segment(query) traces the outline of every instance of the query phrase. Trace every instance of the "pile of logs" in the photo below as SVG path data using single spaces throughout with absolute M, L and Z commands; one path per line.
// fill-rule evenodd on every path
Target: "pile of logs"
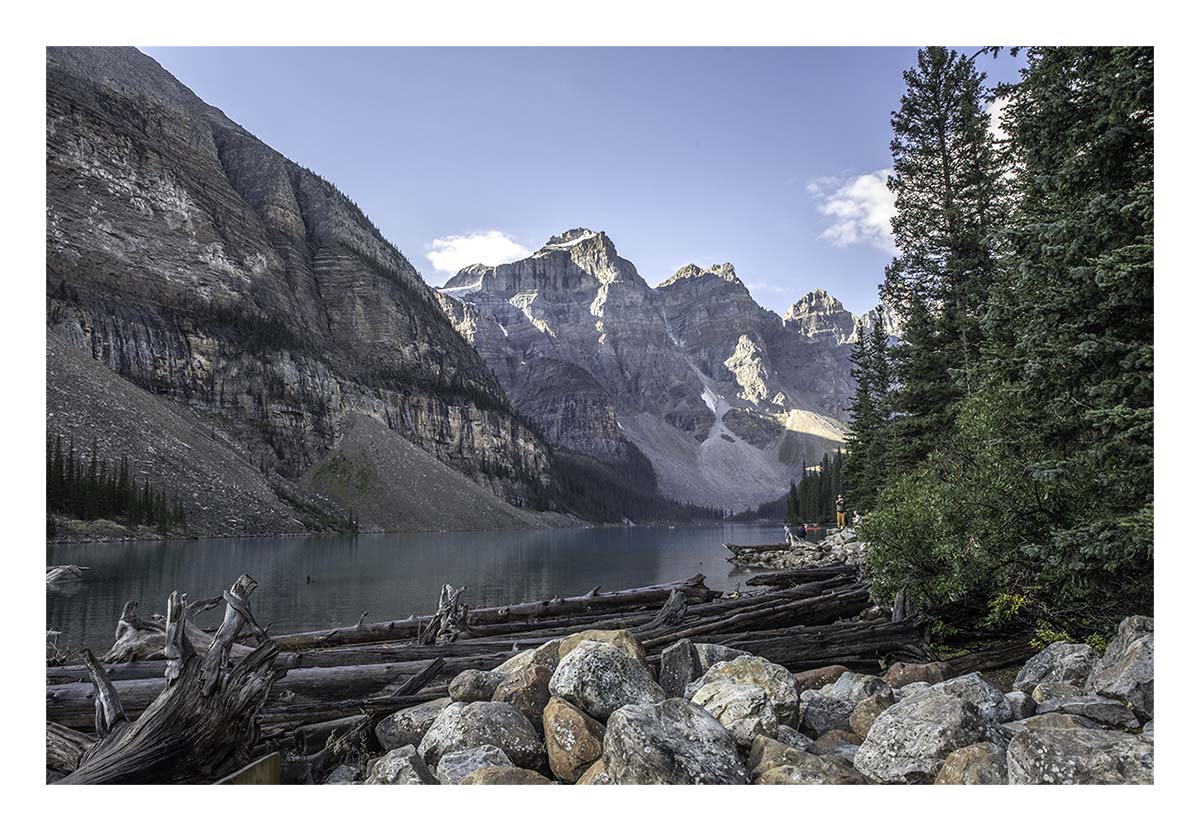
M 220 598 L 193 601 L 173 592 L 164 619 L 144 620 L 131 600 L 117 625 L 114 646 L 99 660 L 86 650 L 77 664 L 47 667 L 47 766 L 62 782 L 212 782 L 272 749 L 286 749 L 314 725 L 364 714 L 374 718 L 445 695 L 448 681 L 466 669 L 493 669 L 516 652 L 587 629 L 626 629 L 641 641 L 653 665 L 663 649 L 682 639 L 723 644 L 757 654 L 796 671 L 832 664 L 875 671 L 886 661 L 931 659 L 921 620 L 860 620 L 872 601 L 854 566 L 794 570 L 756 576 L 748 583 L 766 588 L 723 595 L 706 587 L 703 577 L 614 592 L 591 591 L 579 596 L 473 609 L 464 604 L 465 589 L 444 586 L 433 615 L 370 623 L 319 631 L 269 636 L 255 620 L 249 604 L 256 583 L 245 574 Z M 223 606 L 225 613 L 214 634 L 196 625 L 196 615 Z

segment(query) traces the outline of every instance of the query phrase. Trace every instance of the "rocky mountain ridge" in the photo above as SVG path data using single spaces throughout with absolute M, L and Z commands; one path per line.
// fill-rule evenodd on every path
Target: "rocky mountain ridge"
M 845 408 L 852 391 L 849 369 L 850 341 L 860 329 L 878 324 L 894 327 L 894 315 L 882 306 L 858 318 L 820 289 L 795 304 L 785 318 L 758 305 L 729 262 L 704 268 L 691 263 L 652 289 L 604 232 L 578 227 L 555 236 L 528 258 L 496 266 L 473 265 L 460 271 L 439 290 L 444 308 L 460 333 L 484 357 L 512 401 L 557 446 L 600 459 L 641 455 L 650 461 L 662 492 L 677 500 L 741 509 L 775 497 L 800 472 L 843 441 Z
M 487 365 L 455 332 L 420 274 L 349 199 L 327 181 L 279 154 L 193 94 L 152 59 L 132 48 L 52 48 L 47 50 L 47 325 L 56 338 L 145 390 L 178 403 L 228 437 L 254 468 L 294 481 L 324 458 L 340 439 L 350 415 L 371 418 L 471 481 L 515 504 L 529 504 L 552 483 L 550 450 L 512 407 Z M 106 439 L 80 425 L 79 445 Z

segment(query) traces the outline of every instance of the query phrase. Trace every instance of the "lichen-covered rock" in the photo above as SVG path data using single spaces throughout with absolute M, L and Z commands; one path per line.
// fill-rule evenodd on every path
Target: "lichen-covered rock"
M 1012 719 L 1017 720 L 1025 719 L 1035 714 L 1038 702 L 1029 694 L 1019 691 L 1013 691 L 1005 694 L 1005 696 L 1009 703 L 1012 715 Z
M 934 780 L 934 784 L 967 785 L 998 785 L 1007 784 L 1007 761 L 1005 749 L 993 743 L 987 742 L 979 742 L 956 750 L 949 754 Z
M 1034 702 L 1038 704 L 1056 698 L 1068 698 L 1082 695 L 1084 691 L 1081 686 L 1058 681 L 1044 681 L 1035 686 L 1030 695 Z
M 1011 720 L 1012 716 L 1011 707 L 1003 692 L 991 685 L 977 672 L 972 673 L 934 684 L 931 689 L 968 701 L 978 707 L 985 720 L 993 724 L 998 724 Z
M 1095 650 L 1087 644 L 1056 642 L 1048 646 L 1027 661 L 1014 680 L 1013 689 L 1031 694 L 1039 683 L 1051 681 L 1080 685 L 1084 684 L 1099 658 Z
M 851 700 L 812 694 L 801 706 L 800 731 L 812 738 L 816 738 L 832 730 L 842 730 L 854 732 L 849 719 L 857 704 Z
M 453 701 L 466 703 L 491 700 L 496 689 L 505 678 L 503 674 L 494 671 L 472 670 L 466 670 L 453 678 L 448 687 L 449 698 Z
M 425 734 L 441 712 L 452 703 L 450 697 L 444 697 L 401 710 L 383 719 L 376 725 L 375 734 L 380 746 L 386 751 L 410 745 L 419 745 Z
M 1152 720 L 1143 725 L 1140 735 L 1142 739 L 1153 743 L 1154 739 L 1154 722 Z
M 1142 722 L 1154 718 L 1154 639 L 1152 619 L 1139 616 L 1123 620 L 1117 635 L 1085 682 L 1085 691 L 1125 702 Z
M 603 759 L 599 759 L 588 768 L 579 778 L 576 782 L 576 785 L 611 785 L 613 783 L 606 770 Z
M 1137 717 L 1129 707 L 1119 701 L 1095 695 L 1084 695 L 1074 697 L 1048 700 L 1040 704 L 1037 709 L 1037 714 L 1060 713 L 1079 715 L 1104 725 L 1123 728 L 1137 728 L 1139 724 Z
M 810 737 L 787 725 L 779 725 L 776 730 L 774 739 L 782 744 L 802 750 L 808 750 L 814 740 Z
M 928 682 L 918 681 L 893 689 L 894 696 L 897 701 L 905 699 L 919 693 L 922 693 L 930 689 L 932 685 Z
M 644 665 L 626 651 L 611 644 L 584 640 L 561 659 L 550 681 L 550 694 L 563 698 L 596 719 L 604 721 L 615 711 L 626 705 L 654 703 L 664 700 L 666 696 Z
M 843 760 L 830 756 L 821 756 L 792 749 L 780 764 L 773 764 L 755 775 L 753 784 L 762 785 L 793 785 L 832 784 L 843 785 L 868 784 L 866 778 Z
M 699 643 L 694 643 L 700 663 L 700 674 L 702 674 L 717 663 L 730 661 L 742 656 L 747 656 L 751 653 L 738 649 L 717 644 Z
M 797 748 L 765 736 L 760 736 L 755 738 L 748 750 L 746 764 L 752 778 L 756 777 L 772 767 L 787 763 L 789 759 L 797 758 L 794 753 L 805 752 L 807 748 Z
M 817 690 L 829 684 L 833 683 L 844 674 L 850 671 L 843 665 L 831 665 L 793 674 L 798 694 L 808 690 Z
M 1082 716 L 1064 713 L 1048 713 L 1032 716 L 1028 718 L 999 725 L 992 738 L 998 742 L 1006 746 L 1016 734 L 1031 729 L 1085 729 L 1098 730 L 1103 729 L 1103 725 Z
M 668 697 L 684 697 L 688 685 L 703 674 L 697 649 L 688 639 L 681 639 L 664 649 L 661 653 L 658 682 Z
M 692 698 L 692 702 L 710 712 L 733 736 L 739 747 L 748 748 L 757 736 L 775 736 L 779 722 L 766 690 L 758 686 L 747 684 L 736 684 L 726 681 L 718 681 L 701 687 Z
M 659 703 L 630 705 L 617 710 L 609 720 L 605 734 L 603 760 L 606 773 L 615 784 L 745 784 L 748 780 L 748 774 L 739 756 L 736 742 L 726 729 L 706 710 L 684 699 L 674 698 Z
M 438 784 L 438 781 L 431 772 L 415 747 L 410 745 L 392 750 L 372 763 L 367 772 L 366 784 L 399 784 L 403 785 Z
M 798 727 L 798 710 L 799 700 L 793 675 L 784 667 L 757 656 L 744 655 L 715 664 L 706 671 L 703 676 L 690 684 L 687 691 L 689 697 L 694 697 L 701 688 L 707 685 L 720 682 L 760 687 L 766 694 L 775 712 L 778 723 Z
M 464 785 L 548 785 L 552 782 L 535 771 L 511 766 L 484 766 L 474 771 L 463 778 L 459 784 Z
M 560 662 L 572 651 L 585 641 L 592 641 L 606 644 L 620 649 L 646 667 L 649 668 L 644 648 L 634 635 L 626 630 L 587 630 L 564 637 L 561 641 L 558 650 L 558 654 Z
M 1022 730 L 1015 734 L 1008 746 L 1007 755 L 1009 784 L 1153 784 L 1153 744 L 1127 733 L 1109 730 L 1037 728 Z
M 855 757 L 854 767 L 877 783 L 931 783 L 950 753 L 984 738 L 986 723 L 978 708 L 968 701 L 934 690 L 907 698 L 887 710 L 876 719 Z
M 437 765 L 444 754 L 485 745 L 492 745 L 502 750 L 516 766 L 538 769 L 545 766 L 545 751 L 539 736 L 526 718 L 511 705 L 500 702 L 455 702 L 445 708 L 430 727 L 421 742 L 418 749 L 427 765 Z
M 861 738 L 865 738 L 876 718 L 895 703 L 895 699 L 891 689 L 884 691 L 878 692 L 858 702 L 848 717 L 849 724 L 853 732 Z
M 877 693 L 886 691 L 890 693 L 890 688 L 881 677 L 853 672 L 844 672 L 830 687 L 822 688 L 821 693 L 829 697 L 838 698 L 857 703 Z
M 491 701 L 509 703 L 525 716 L 536 729 L 541 729 L 543 710 L 551 698 L 549 686 L 554 671 L 548 664 L 531 661 L 520 669 L 506 675 L 494 691 Z
M 898 662 L 889 666 L 883 676 L 883 681 L 890 687 L 894 689 L 919 681 L 932 685 L 949 679 L 951 671 L 949 665 L 943 662 L 912 663 Z
M 604 726 L 563 699 L 555 697 L 550 699 L 542 714 L 542 720 L 550 768 L 556 778 L 565 782 L 575 783 L 601 756 L 603 749 Z
M 450 752 L 443 755 L 437 764 L 436 775 L 439 782 L 452 785 L 459 784 L 464 777 L 481 767 L 490 766 L 512 766 L 511 759 L 499 748 L 492 745 L 484 745 Z
M 561 640 L 555 639 L 535 648 L 522 651 L 517 653 L 493 670 L 504 675 L 509 675 L 519 671 L 533 662 L 547 666 L 552 672 L 558 663 Z

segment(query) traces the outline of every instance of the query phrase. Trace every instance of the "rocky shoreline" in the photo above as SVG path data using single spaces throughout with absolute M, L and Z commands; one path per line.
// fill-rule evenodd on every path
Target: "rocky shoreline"
M 1102 656 L 1086 644 L 1054 643 L 1024 663 L 1009 692 L 996 688 L 977 672 L 953 677 L 948 663 L 892 664 L 876 676 L 831 666 L 795 674 L 765 659 L 726 647 L 683 640 L 664 651 L 657 667 L 648 660 L 636 637 L 624 630 L 590 630 L 519 653 L 492 671 L 469 670 L 452 679 L 448 696 L 393 713 L 373 725 L 367 716 L 348 719 L 329 732 L 323 749 L 342 757 L 324 784 L 1140 784 L 1153 782 L 1153 618 L 1131 617 L 1124 620 Z

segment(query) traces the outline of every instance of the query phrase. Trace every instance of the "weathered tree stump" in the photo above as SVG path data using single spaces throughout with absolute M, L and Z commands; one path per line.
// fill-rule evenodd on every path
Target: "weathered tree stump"
M 437 608 L 431 620 L 419 631 L 418 642 L 422 644 L 449 643 L 470 635 L 470 628 L 467 621 L 469 608 L 461 599 L 466 587 L 455 588 L 449 584 L 444 584 L 440 592 Z

